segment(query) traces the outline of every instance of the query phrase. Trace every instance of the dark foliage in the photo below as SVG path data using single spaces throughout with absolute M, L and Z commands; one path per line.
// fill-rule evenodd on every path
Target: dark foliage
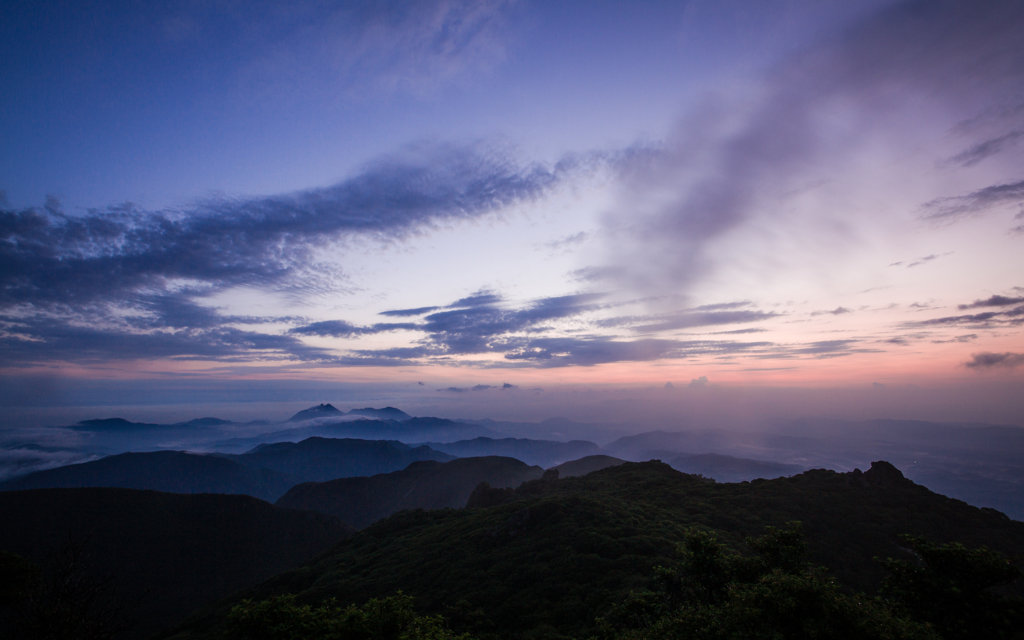
M 763 536 L 747 539 L 747 547 L 755 553 L 745 557 L 726 548 L 713 533 L 691 528 L 679 548 L 679 560 L 669 568 L 659 567 L 651 589 L 634 593 L 599 621 L 603 637 L 642 640 L 755 640 L 773 638 L 792 640 L 939 640 L 928 625 L 897 614 L 882 600 L 843 592 L 823 568 L 811 566 L 806 560 L 806 548 L 797 523 L 792 523 L 784 529 L 769 527 Z
M 468 640 L 468 636 L 455 634 L 448 630 L 442 616 L 420 616 L 413 610 L 411 597 L 400 594 L 382 599 L 371 599 L 361 607 L 354 606 L 340 607 L 333 600 L 316 607 L 298 604 L 293 595 L 277 596 L 261 602 L 244 601 L 232 608 L 228 616 L 227 636 L 228 640 Z
M 1020 580 L 1024 574 L 1005 557 L 985 547 L 969 549 L 958 543 L 939 545 L 920 537 L 901 536 L 916 554 L 916 562 L 888 559 L 884 563 L 890 574 L 883 583 L 882 593 L 888 601 L 915 618 L 933 624 L 947 640 L 968 640 L 972 638 L 1011 638 L 1016 633 L 1024 633 L 1024 600 L 1000 593 L 994 588 L 1004 587 Z
M 47 559 L 43 570 L 14 554 L 0 552 L 0 579 L 5 585 L 4 596 L 0 604 L 0 626 L 6 637 L 26 640 L 110 640 L 131 629 L 133 625 L 131 610 L 146 594 L 141 595 L 125 604 L 125 597 L 118 600 L 113 577 L 96 574 L 89 565 L 87 550 L 89 540 L 79 541 L 70 538 L 60 550 Z
M 93 489 L 40 489 L 0 493 L 0 548 L 43 566 L 67 543 L 69 533 L 74 540 L 89 539 L 88 562 L 96 576 L 114 576 L 108 581 L 115 601 L 127 606 L 141 594 L 149 593 L 138 605 L 137 625 L 127 637 L 145 637 L 177 622 L 198 607 L 305 562 L 352 533 L 352 529 L 331 516 L 276 507 L 248 496 L 208 494 L 186 495 L 124 489 L 97 488 Z
M 477 633 L 503 638 L 585 637 L 598 631 L 593 622 L 633 591 L 643 590 L 660 567 L 676 561 L 676 549 L 693 527 L 716 531 L 716 540 L 731 549 L 748 549 L 743 540 L 795 520 L 803 521 L 807 556 L 812 565 L 832 568 L 837 582 L 822 574 L 762 573 L 779 584 L 776 591 L 752 581 L 748 598 L 757 603 L 804 589 L 817 596 L 821 613 L 855 602 L 839 598 L 849 590 L 873 592 L 885 575 L 885 568 L 872 558 L 904 554 L 899 534 L 927 535 L 938 543 L 957 541 L 1013 554 L 1024 548 L 1024 524 L 933 493 L 907 480 L 891 465 L 877 462 L 868 472 L 855 475 L 816 470 L 788 478 L 721 485 L 678 472 L 659 462 L 622 464 L 580 477 L 526 482 L 512 492 L 511 501 L 489 508 L 401 512 L 368 527 L 304 567 L 282 574 L 239 596 L 256 600 L 296 593 L 297 602 L 314 605 L 333 597 L 342 605 L 388 596 L 401 589 L 412 596 L 424 612 L 440 613 L 464 600 L 494 625 Z M 176 631 L 182 637 L 215 637 L 231 604 L 210 606 Z M 761 548 L 764 563 L 785 568 L 796 563 L 796 550 Z M 715 598 L 714 580 L 708 578 L 709 596 Z

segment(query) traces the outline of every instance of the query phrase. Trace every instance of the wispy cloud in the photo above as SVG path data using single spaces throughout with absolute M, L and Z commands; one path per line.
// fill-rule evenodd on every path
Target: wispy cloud
M 959 196 L 938 198 L 923 205 L 924 213 L 924 219 L 934 222 L 951 222 L 985 213 L 995 207 L 1015 204 L 1024 202 L 1024 181 L 1019 182 L 993 185 Z
M 596 321 L 597 326 L 608 328 L 613 327 L 629 327 L 635 332 L 650 333 L 711 326 L 759 322 L 778 317 L 779 313 L 748 309 L 731 310 L 751 304 L 747 302 L 728 303 L 705 305 L 669 314 L 634 316 L 622 316 L 606 318 Z
M 489 71 L 504 61 L 516 36 L 514 20 L 517 2 L 510 0 L 417 0 L 389 2 L 353 2 L 331 3 L 305 2 L 289 3 L 288 7 L 268 14 L 286 23 L 287 28 L 260 24 L 250 15 L 258 12 L 240 12 L 240 19 L 257 23 L 257 28 L 286 32 L 275 37 L 250 66 L 248 86 L 281 96 L 291 93 L 306 94 L 317 91 L 331 91 L 356 99 L 399 92 L 426 96 L 439 88 Z
M 296 338 L 239 331 L 232 325 L 253 324 L 281 319 L 227 316 L 197 300 L 237 286 L 300 293 L 332 289 L 332 268 L 317 261 L 315 251 L 353 234 L 379 241 L 395 240 L 436 225 L 492 214 L 517 203 L 541 197 L 573 171 L 571 161 L 552 168 L 521 164 L 501 148 L 477 144 L 468 146 L 420 145 L 368 164 L 362 173 L 331 187 L 278 196 L 206 200 L 184 210 L 145 211 L 129 204 L 79 215 L 66 214 L 52 198 L 44 207 L 21 210 L 0 210 L 0 308 L 6 327 L 0 341 L 8 357 L 23 359 L 61 353 L 74 360 L 109 350 L 111 357 L 122 358 L 127 353 L 165 357 L 240 357 L 248 344 L 257 359 L 270 352 L 320 358 L 324 354 L 304 347 Z M 407 328 L 400 324 L 356 328 L 340 321 L 298 327 L 292 335 L 350 335 Z M 466 306 L 489 304 L 496 300 L 484 294 L 455 303 Z
M 966 167 L 972 166 L 991 156 L 995 155 L 1024 138 L 1024 131 L 1014 130 L 994 138 L 979 142 L 952 158 L 953 162 Z
M 317 322 L 290 329 L 289 333 L 294 334 L 339 337 L 349 337 L 401 330 L 416 330 L 421 326 L 415 323 L 378 323 L 368 326 L 357 326 L 347 322 L 338 320 Z
M 1004 325 L 1015 326 L 1024 324 L 1024 304 L 1015 308 L 999 311 L 990 311 L 974 314 L 965 314 L 953 316 L 947 316 L 920 321 L 905 323 L 903 324 L 908 327 L 942 326 L 946 325 L 976 327 L 983 327 Z M 975 307 L 973 305 L 960 306 L 961 309 Z
M 957 0 L 946 2 L 904 2 L 892 4 L 775 66 L 759 87 L 735 97 L 716 95 L 681 118 L 678 128 L 659 152 L 643 156 L 625 174 L 625 186 L 617 207 L 606 217 L 608 264 L 579 274 L 583 277 L 604 277 L 656 295 L 688 294 L 718 268 L 746 258 L 751 246 L 732 243 L 742 229 L 777 229 L 788 223 L 826 235 L 838 227 L 850 228 L 875 205 L 856 200 L 865 196 L 865 182 L 879 179 L 860 170 L 864 156 L 892 153 L 892 167 L 908 166 L 908 176 L 919 176 L 921 167 L 898 163 L 899 144 L 882 151 L 879 141 L 901 139 L 925 146 L 944 136 L 960 120 L 1018 103 L 1024 70 L 1018 63 L 1024 53 L 1024 5 L 1008 0 L 979 3 Z M 964 196 L 936 199 L 924 206 L 929 220 L 954 220 L 996 205 L 1024 201 L 1024 183 L 1011 182 L 981 189 Z M 1023 130 L 1020 111 L 987 119 L 985 132 L 974 131 L 971 158 L 994 154 Z M 815 239 L 803 254 L 808 257 L 820 246 L 822 264 L 834 263 L 841 238 L 851 238 L 849 233 Z M 766 257 L 749 257 L 770 268 L 780 260 L 765 249 Z M 800 208 L 800 199 L 807 195 L 817 206 Z M 924 112 L 945 118 L 943 122 L 920 116 Z M 834 220 L 827 218 L 830 209 L 837 209 Z M 771 239 L 770 231 L 756 237 Z
M 810 314 L 813 316 L 826 315 L 840 315 L 852 313 L 851 310 L 841 306 L 840 306 L 835 309 L 826 311 L 815 311 Z
M 1024 297 L 1011 297 L 999 295 L 994 295 L 989 298 L 982 300 L 976 300 L 969 304 L 961 304 L 957 306 L 958 309 L 963 310 L 976 308 L 993 307 L 999 307 L 1010 306 L 1024 303 Z
M 0 257 L 2 261 L 0 303 L 64 304 L 131 295 L 144 287 L 161 289 L 166 282 L 176 278 L 211 286 L 253 285 L 272 286 L 313 272 L 312 250 L 347 234 L 358 234 L 382 239 L 397 238 L 429 225 L 476 217 L 543 194 L 563 177 L 565 167 L 550 169 L 537 165 L 521 166 L 501 150 L 480 145 L 467 147 L 444 145 L 411 149 L 368 165 L 364 172 L 335 186 L 286 195 L 247 199 L 205 200 L 189 210 L 148 212 L 126 205 L 79 216 L 64 214 L 53 201 L 43 208 L 0 212 Z

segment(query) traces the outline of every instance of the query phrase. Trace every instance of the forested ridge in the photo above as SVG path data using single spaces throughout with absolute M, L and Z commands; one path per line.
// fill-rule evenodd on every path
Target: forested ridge
M 494 494 L 491 507 L 404 511 L 374 524 L 310 562 L 209 607 L 161 638 L 215 638 L 229 629 L 230 612 L 242 603 L 278 602 L 291 595 L 296 606 L 361 605 L 372 598 L 383 599 L 402 591 L 423 615 L 445 615 L 452 630 L 484 638 L 553 638 L 638 633 L 623 627 L 609 631 L 607 615 L 635 594 L 651 590 L 660 567 L 680 566 L 680 551 L 696 532 L 708 532 L 730 554 L 757 555 L 747 541 L 797 521 L 805 546 L 805 567 L 824 567 L 820 584 L 797 570 L 779 584 L 805 584 L 842 594 L 876 593 L 894 566 L 883 561 L 910 562 L 920 558 L 904 535 L 939 545 L 959 543 L 969 550 L 983 546 L 1012 557 L 1024 551 L 1024 523 L 941 496 L 913 483 L 888 463 L 875 463 L 867 473 L 807 472 L 793 477 L 733 484 L 718 484 L 656 462 L 621 464 L 577 478 L 554 479 L 552 474 Z

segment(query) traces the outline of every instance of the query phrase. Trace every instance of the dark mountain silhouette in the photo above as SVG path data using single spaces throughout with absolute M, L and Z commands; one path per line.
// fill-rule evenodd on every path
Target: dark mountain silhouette
M 298 412 L 288 419 L 288 422 L 303 421 L 318 418 L 339 417 L 345 414 L 330 404 L 321 404 Z
M 460 457 L 485 456 L 495 455 L 512 457 L 528 463 L 548 467 L 570 460 L 574 460 L 584 456 L 602 453 L 601 448 L 593 442 L 578 440 L 566 442 L 509 438 L 497 439 L 486 437 L 479 437 L 474 439 L 445 443 L 428 442 L 429 447 Z
M 701 475 L 719 482 L 737 482 L 748 481 L 760 478 L 769 479 L 795 475 L 805 470 L 802 466 L 739 458 L 717 454 L 697 454 L 677 457 L 668 462 L 672 467 L 685 473 Z
M 175 451 L 160 451 L 143 453 L 127 453 L 110 456 L 97 460 L 32 473 L 0 484 L 0 491 L 27 489 L 89 487 L 113 487 L 154 490 L 175 493 L 207 493 L 244 494 L 270 501 L 274 501 L 298 481 L 277 472 L 262 468 L 251 468 L 234 461 L 220 457 Z
M 514 487 L 527 480 L 539 478 L 543 472 L 542 468 L 528 465 L 512 458 L 489 456 L 456 459 L 445 463 L 425 460 L 413 463 L 403 470 L 369 477 L 347 478 L 317 483 L 303 483 L 294 487 L 278 500 L 277 506 L 312 510 L 333 515 L 359 529 L 403 509 L 419 508 L 426 509 L 457 508 L 464 506 L 475 487 L 483 481 L 494 487 Z
M 559 477 L 563 478 L 586 475 L 586 474 L 606 468 L 624 463 L 625 461 L 611 456 L 603 455 L 592 455 L 579 459 L 563 463 L 552 468 L 559 471 Z
M 400 421 L 412 418 L 410 415 L 396 408 L 390 406 L 379 409 L 372 408 L 354 409 L 348 412 L 346 415 L 357 415 L 384 420 L 393 420 Z
M 0 493 L 0 549 L 17 554 L 42 566 L 71 539 L 85 544 L 88 561 L 98 578 L 112 576 L 115 595 L 130 603 L 141 596 L 132 633 L 120 638 L 144 638 L 187 616 L 194 609 L 308 560 L 350 535 L 353 530 L 333 516 L 281 508 L 248 496 L 208 494 L 187 495 L 111 488 L 84 489 L 39 489 Z
M 1012 556 L 1024 549 L 1024 523 L 934 493 L 906 479 L 898 469 L 885 462 L 875 462 L 867 473 L 812 470 L 793 477 L 740 483 L 713 483 L 657 462 L 622 464 L 574 478 L 532 480 L 508 492 L 509 502 L 487 508 L 400 512 L 366 528 L 300 569 L 290 571 L 205 610 L 165 637 L 214 638 L 231 602 L 294 592 L 302 603 L 336 597 L 340 605 L 404 591 L 426 612 L 442 612 L 453 603 L 464 599 L 488 621 L 494 638 L 596 636 L 595 619 L 651 579 L 657 567 L 676 562 L 677 547 L 690 527 L 715 530 L 724 543 L 740 549 L 744 537 L 763 534 L 765 525 L 783 527 L 788 521 L 802 521 L 811 563 L 830 567 L 842 586 L 871 591 L 886 572 L 873 557 L 911 558 L 898 534 L 922 535 L 937 543 L 959 542 L 971 547 L 985 546 Z
M 296 478 L 298 482 L 322 482 L 335 479 L 384 473 L 403 469 L 413 462 L 423 460 L 448 461 L 455 457 L 423 445 L 414 447 L 395 441 L 348 439 L 336 439 L 312 437 L 297 443 L 287 442 L 260 445 L 249 452 L 239 455 L 223 456 L 249 467 L 268 469 Z

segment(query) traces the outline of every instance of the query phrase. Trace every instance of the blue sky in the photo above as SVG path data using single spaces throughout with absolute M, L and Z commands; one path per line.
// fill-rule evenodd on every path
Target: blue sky
M 432 406 L 458 389 L 642 389 L 701 378 L 732 388 L 934 389 L 965 415 L 1024 421 L 1024 174 L 1023 9 L 1016 2 L 468 2 L 424 2 L 9 3 L 0 10 L 0 90 L 6 116 L 0 122 L 1 241 L 0 366 L 8 379 L 60 378 L 117 388 L 117 380 L 229 381 L 291 388 L 295 381 L 365 385 L 386 397 Z

